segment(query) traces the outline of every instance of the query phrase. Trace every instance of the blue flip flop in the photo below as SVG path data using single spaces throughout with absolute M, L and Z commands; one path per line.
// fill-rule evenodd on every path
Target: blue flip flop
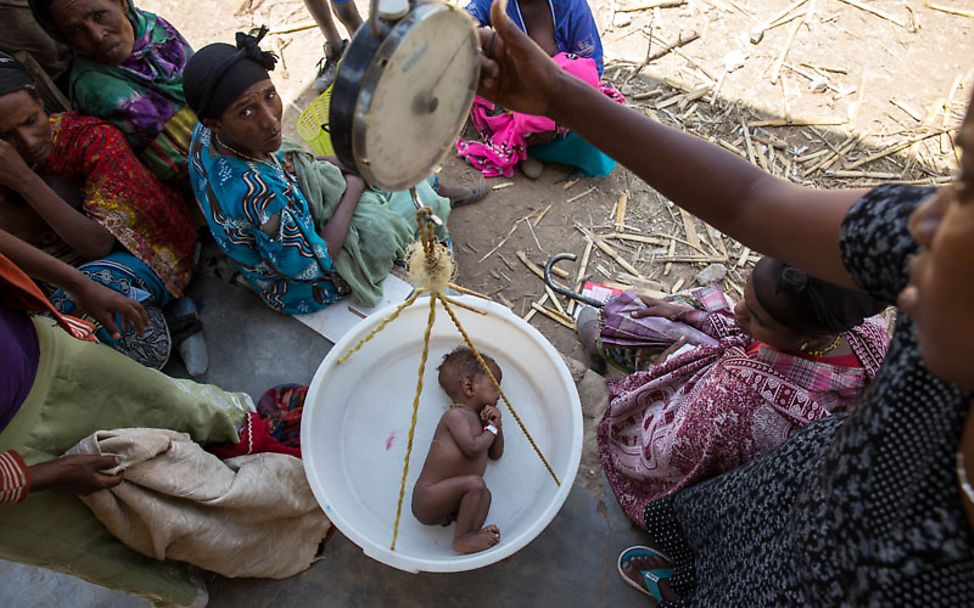
M 634 546 L 626 549 L 620 553 L 617 564 L 619 574 L 626 583 L 637 590 L 654 598 L 658 601 L 664 601 L 663 595 L 659 586 L 659 582 L 673 575 L 673 568 L 660 568 L 648 570 L 639 569 L 642 579 L 641 584 L 625 574 L 624 566 L 633 559 L 642 559 L 659 557 L 667 560 L 671 559 L 660 552 L 646 546 Z

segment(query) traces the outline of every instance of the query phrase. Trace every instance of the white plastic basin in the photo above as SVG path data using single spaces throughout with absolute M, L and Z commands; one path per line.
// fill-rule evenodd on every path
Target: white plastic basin
M 562 482 L 556 485 L 505 406 L 501 405 L 506 442 L 503 458 L 488 464 L 485 479 L 493 498 L 487 521 L 501 528 L 501 543 L 485 552 L 461 556 L 451 550 L 453 527 L 427 527 L 414 519 L 409 504 L 413 486 L 423 465 L 436 424 L 450 401 L 438 384 L 436 369 L 445 354 L 463 342 L 446 313 L 438 304 L 415 435 L 396 550 L 389 550 L 428 308 L 426 297 L 417 301 L 345 363 L 338 366 L 336 360 L 394 310 L 393 306 L 362 321 L 335 345 L 316 372 L 304 408 L 301 432 L 303 460 L 309 483 L 323 510 L 341 532 L 377 561 L 405 571 L 458 572 L 484 567 L 514 554 L 540 534 L 560 510 L 570 490 L 580 462 L 583 430 L 579 397 L 567 367 L 554 347 L 538 332 L 504 306 L 467 296 L 461 301 L 487 314 L 483 315 L 453 307 L 480 351 L 496 359 L 503 370 L 502 387 Z

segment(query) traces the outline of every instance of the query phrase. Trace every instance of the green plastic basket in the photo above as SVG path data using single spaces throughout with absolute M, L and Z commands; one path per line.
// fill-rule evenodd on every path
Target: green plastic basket
M 330 102 L 333 88 L 333 84 L 320 95 L 298 116 L 296 124 L 298 133 L 315 154 L 321 156 L 329 156 L 335 154 L 328 126 Z

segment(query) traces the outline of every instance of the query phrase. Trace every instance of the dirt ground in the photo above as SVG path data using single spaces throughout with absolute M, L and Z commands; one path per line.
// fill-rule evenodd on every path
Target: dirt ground
M 687 0 L 675 7 L 638 10 L 635 2 L 597 0 L 591 3 L 603 35 L 606 57 L 605 76 L 619 87 L 636 110 L 672 126 L 703 136 L 794 182 L 819 187 L 861 187 L 896 179 L 940 184 L 957 168 L 948 130 L 958 125 L 974 81 L 974 18 L 931 9 L 922 2 L 882 0 L 857 3 L 871 11 L 837 0 Z M 707 265 L 718 262 L 729 269 L 724 289 L 735 298 L 756 255 L 681 212 L 622 166 L 606 178 L 577 180 L 565 167 L 548 166 L 536 182 L 519 175 L 489 180 L 495 190 L 483 203 L 455 210 L 450 219 L 460 271 L 460 283 L 509 304 L 522 316 L 545 296 L 543 283 L 518 259 L 517 251 L 540 266 L 552 254 L 565 251 L 582 256 L 591 235 L 614 248 L 630 270 L 595 246 L 583 278 L 597 282 L 637 286 L 667 292 L 694 285 L 694 276 Z M 202 0 L 192 3 L 169 0 L 146 0 L 140 4 L 165 16 L 197 47 L 214 40 L 231 41 L 234 31 L 265 23 L 273 29 L 268 41 L 285 60 L 274 76 L 287 105 L 289 123 L 315 97 L 311 84 L 323 41 L 300 0 Z M 532 314 L 531 322 L 568 356 L 582 357 L 573 330 L 541 314 Z M 452 154 L 443 162 L 442 179 L 470 179 L 478 174 Z M 694 39 L 646 65 L 644 59 L 676 42 Z M 973 0 L 955 0 L 940 5 L 974 13 Z M 753 45 L 754 33 L 779 16 L 783 17 Z M 617 218 L 630 240 L 615 239 Z M 544 302 L 551 312 L 571 306 L 562 298 L 557 306 Z M 573 284 L 579 269 L 562 262 Z M 625 197 L 624 213 L 616 214 L 619 197 Z M 357 2 L 364 16 L 368 5 Z

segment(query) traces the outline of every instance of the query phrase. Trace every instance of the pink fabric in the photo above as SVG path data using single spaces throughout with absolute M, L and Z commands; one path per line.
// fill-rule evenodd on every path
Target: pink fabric
M 727 471 L 773 449 L 806 424 L 853 405 L 882 364 L 889 340 L 882 317 L 873 317 L 844 335 L 863 366 L 859 368 L 838 366 L 793 356 L 764 346 L 750 358 L 745 351 L 753 339 L 741 332 L 729 310 L 710 314 L 705 325 L 707 333 L 719 339 L 718 346 L 699 346 L 666 362 L 610 383 L 610 403 L 598 428 L 599 451 L 604 470 L 622 508 L 635 523 L 644 527 L 644 509 L 648 502 Z
M 552 133 L 563 136 L 567 131 L 558 127 L 554 121 L 545 117 L 505 111 L 486 99 L 477 96 L 471 110 L 471 120 L 481 140 L 456 140 L 457 153 L 483 173 L 485 177 L 511 176 L 516 166 L 527 157 L 527 137 L 536 134 Z M 567 72 L 601 91 L 618 103 L 625 103 L 625 98 L 609 82 L 600 82 L 594 59 L 580 57 L 566 53 L 559 53 L 551 59 Z

